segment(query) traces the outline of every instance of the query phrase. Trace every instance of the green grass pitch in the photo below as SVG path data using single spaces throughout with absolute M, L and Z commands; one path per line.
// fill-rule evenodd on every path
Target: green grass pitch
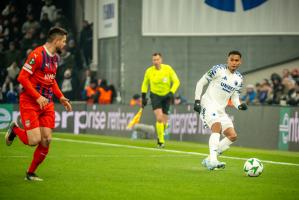
M 122 138 L 103 136 L 88 135 L 54 134 L 49 154 L 43 164 L 38 168 L 37 173 L 45 181 L 41 182 L 29 182 L 24 180 L 25 171 L 30 163 L 34 149 L 20 143 L 18 139 L 9 148 L 5 145 L 4 134 L 0 134 L 1 139 L 0 146 L 0 199 L 19 200 L 23 199 L 30 200 L 41 199 L 46 200 L 75 199 L 119 199 L 136 199 L 140 200 L 153 199 L 238 199 L 299 199 L 299 152 L 292 152 L 274 151 L 233 147 L 225 153 L 225 157 L 220 157 L 219 160 L 227 162 L 225 170 L 209 171 L 201 166 L 201 162 L 208 150 L 207 145 L 203 144 L 171 141 L 167 141 L 166 151 L 155 149 L 155 140 L 133 140 L 126 138 Z M 245 161 L 240 158 L 245 158 L 255 157 L 264 160 L 264 172 L 260 177 L 254 178 L 244 176 L 242 168 Z M 283 163 L 292 163 L 286 165 Z M 267 162 L 266 160 L 275 162 Z

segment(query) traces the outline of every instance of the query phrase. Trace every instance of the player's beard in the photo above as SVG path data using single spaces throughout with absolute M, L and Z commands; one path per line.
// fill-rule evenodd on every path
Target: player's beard
M 60 48 L 57 47 L 56 50 L 56 54 L 57 52 L 60 56 L 62 52 Z
M 233 73 L 236 71 L 237 67 L 229 66 L 231 67 L 228 67 L 230 72 Z

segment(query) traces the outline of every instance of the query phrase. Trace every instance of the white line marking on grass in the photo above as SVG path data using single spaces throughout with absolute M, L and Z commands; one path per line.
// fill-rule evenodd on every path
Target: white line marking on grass
M 142 158 L 146 157 L 155 158 L 159 158 L 164 157 L 162 158 L 171 157 L 189 157 L 192 155 L 175 155 L 171 154 L 155 155 L 148 155 L 138 154 L 124 155 L 106 154 L 101 154 L 95 155 L 83 154 L 79 155 L 81 154 L 77 155 L 72 155 L 60 156 L 59 157 L 63 157 L 80 158 L 102 158 L 106 157 L 111 158 L 124 158 L 122 157 L 131 158 Z M 50 156 L 51 157 L 57 157 L 59 156 Z
M 58 138 L 53 138 L 53 140 L 60 141 L 75 143 L 86 144 L 91 144 L 104 146 L 121 147 L 132 149 L 138 149 L 155 151 L 168 152 L 182 154 L 194 155 L 206 157 L 208 154 L 196 152 L 190 152 L 177 150 L 165 149 L 161 149 L 145 147 L 129 145 L 121 144 L 105 143 L 101 142 L 97 142 L 81 140 L 68 139 Z M 262 162 L 271 164 L 282 165 L 295 166 L 299 167 L 299 164 L 295 163 L 281 162 L 272 161 L 268 160 L 261 160 Z M 248 158 L 235 157 L 229 156 L 220 156 L 220 157 L 228 159 L 239 160 L 247 160 Z
M 135 154 L 125 155 L 107 154 L 82 154 L 70 155 L 67 154 L 63 155 L 48 155 L 47 158 L 106 158 L 104 157 L 111 158 L 124 158 L 122 157 L 131 158 L 142 158 L 146 157 L 155 158 L 159 158 L 164 157 L 162 158 L 171 157 L 190 157 L 193 155 L 176 155 L 172 154 L 154 155 Z M 32 157 L 31 155 L 26 156 L 20 155 L 0 155 L 0 159 L 3 158 L 25 158 Z
M 4 155 L 1 155 L 0 158 L 26 158 L 30 156 L 20 155 L 6 155 L 8 156 Z

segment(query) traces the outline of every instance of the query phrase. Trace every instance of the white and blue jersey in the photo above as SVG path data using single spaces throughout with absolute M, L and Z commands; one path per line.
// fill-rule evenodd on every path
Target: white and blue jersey
M 200 115 L 201 119 L 203 120 L 204 124 L 210 127 L 216 122 L 220 122 L 222 126 L 222 132 L 228 128 L 233 127 L 233 123 L 225 111 L 225 107 L 226 107 L 230 98 L 231 98 L 233 104 L 237 109 L 240 104 L 239 96 L 242 86 L 243 78 L 241 74 L 236 71 L 233 73 L 230 72 L 226 65 L 222 64 L 213 67 L 197 82 L 195 94 L 195 100 L 201 100 L 201 104 L 202 108 Z M 203 87 L 208 84 L 209 84 L 207 89 L 201 98 Z
M 205 102 L 212 104 L 219 109 L 224 109 L 227 105 L 229 99 L 231 98 L 234 105 L 237 108 L 240 104 L 239 98 L 242 86 L 243 77 L 237 70 L 233 73 L 230 72 L 226 65 L 222 64 L 213 66 L 205 75 L 204 73 L 203 77 L 198 81 L 196 88 L 195 95 L 195 100 L 201 100 L 202 103 L 205 104 Z M 208 87 L 204 95 L 201 97 L 202 92 L 204 85 L 208 84 L 209 83 Z

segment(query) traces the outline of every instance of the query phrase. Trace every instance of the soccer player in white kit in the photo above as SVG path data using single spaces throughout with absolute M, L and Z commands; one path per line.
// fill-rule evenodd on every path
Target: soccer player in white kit
M 199 113 L 202 120 L 211 130 L 211 135 L 209 139 L 209 148 L 210 152 L 209 157 L 203 160 L 202 164 L 210 170 L 214 170 L 216 168 L 225 168 L 225 163 L 218 161 L 217 156 L 229 148 L 229 147 L 237 138 L 237 134 L 234 128 L 232 121 L 226 113 L 225 109 L 228 103 L 229 99 L 231 99 L 234 107 L 240 110 L 247 110 L 247 105 L 244 103 L 240 103 L 239 97 L 242 86 L 243 77 L 237 70 L 241 64 L 241 60 L 242 54 L 238 51 L 231 51 L 228 55 L 227 64 L 221 64 L 213 66 L 207 73 L 203 75 L 201 79 L 197 82 L 195 94 L 195 99 L 194 110 Z M 201 98 L 203 87 L 207 84 L 209 84 L 207 90 Z M 222 132 L 225 136 L 220 142 L 220 136 Z

